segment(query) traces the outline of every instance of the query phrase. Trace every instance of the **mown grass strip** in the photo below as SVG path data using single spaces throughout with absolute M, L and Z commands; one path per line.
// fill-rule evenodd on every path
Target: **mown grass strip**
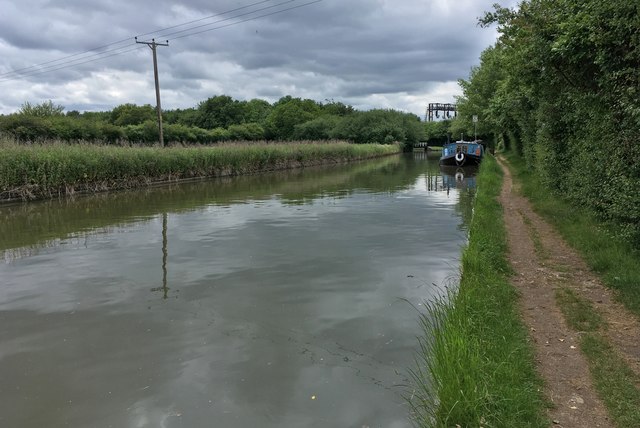
M 548 251 L 544 247 L 541 240 L 540 236 L 538 232 L 535 228 L 530 218 L 525 215 L 522 211 L 518 211 L 528 229 L 530 236 L 534 245 L 535 252 L 541 259 L 545 260 L 549 258 Z
M 598 221 L 595 215 L 573 205 L 568 201 L 557 195 L 550 193 L 535 175 L 527 169 L 522 159 L 509 154 L 507 158 L 512 169 L 521 186 L 523 194 L 531 201 L 536 211 L 554 226 L 568 243 L 580 253 L 587 263 L 601 278 L 606 285 L 618 292 L 617 296 L 627 309 L 640 317 L 640 251 L 634 248 L 626 241 L 617 237 L 616 226 Z
M 556 299 L 566 321 L 573 330 L 580 332 L 594 332 L 603 326 L 604 321 L 600 315 L 587 300 L 579 296 L 572 290 L 568 288 L 561 288 L 556 291 Z
M 578 295 L 570 289 L 564 288 L 557 291 L 556 298 L 566 320 L 570 327 L 577 331 L 585 333 L 580 338 L 580 346 L 587 359 L 597 392 L 604 402 L 617 427 L 623 428 L 640 426 L 640 391 L 636 385 L 640 384 L 640 379 L 617 353 L 603 335 L 602 330 L 607 327 L 603 319 L 590 302 Z
M 582 337 L 580 342 L 582 350 L 588 359 L 591 373 L 598 393 L 605 403 L 610 415 L 614 419 L 616 426 L 621 428 L 632 427 L 640 427 L 640 391 L 636 386 L 640 381 L 637 375 L 630 369 L 626 363 L 615 351 L 604 337 L 598 333 L 587 333 Z
M 424 427 L 508 427 L 546 427 L 550 424 L 545 415 L 546 403 L 542 394 L 542 382 L 535 370 L 533 349 L 528 341 L 528 333 L 521 320 L 517 306 L 517 292 L 509 282 L 511 271 L 506 258 L 507 246 L 501 207 L 497 200 L 502 182 L 502 173 L 494 158 L 487 156 L 481 166 L 478 181 L 478 189 L 470 231 L 469 243 L 462 256 L 462 274 L 458 290 L 430 305 L 429 309 L 421 318 L 425 336 L 420 339 L 420 352 L 417 359 L 417 367 L 413 372 L 413 388 L 410 400 L 417 424 Z
M 93 192 L 110 189 L 134 187 L 154 182 L 197 177 L 211 177 L 257 173 L 262 171 L 330 163 L 339 163 L 397 153 L 401 150 L 398 145 L 356 144 L 339 143 L 325 144 L 240 144 L 211 147 L 178 147 L 168 148 L 146 147 L 122 147 L 87 145 L 49 144 L 27 146 L 4 144 L 0 149 L 0 200 L 16 198 L 29 199 L 44 198 L 76 192 Z

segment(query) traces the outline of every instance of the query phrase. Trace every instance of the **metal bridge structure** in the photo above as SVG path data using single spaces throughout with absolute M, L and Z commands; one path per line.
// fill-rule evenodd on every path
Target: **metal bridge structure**
M 453 117 L 457 117 L 457 107 L 455 104 L 445 103 L 429 103 L 427 109 L 426 116 L 426 120 L 430 122 L 435 120 L 435 118 L 439 118 L 441 112 L 443 119 L 451 118 L 453 112 Z

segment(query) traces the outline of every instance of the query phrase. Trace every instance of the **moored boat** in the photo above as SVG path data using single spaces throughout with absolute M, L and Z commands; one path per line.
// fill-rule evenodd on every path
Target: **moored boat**
M 478 165 L 484 155 L 484 148 L 480 141 L 456 141 L 456 142 L 443 145 L 442 155 L 440 159 L 440 165 L 463 166 L 467 166 Z

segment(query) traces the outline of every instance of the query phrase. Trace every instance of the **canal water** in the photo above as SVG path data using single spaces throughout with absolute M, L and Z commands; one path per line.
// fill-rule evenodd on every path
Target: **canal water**
M 419 336 L 418 311 L 456 277 L 473 197 L 473 180 L 459 172 L 443 172 L 424 152 L 347 165 L 190 183 L 113 194 L 0 207 L 0 420 L 2 427 L 411 427 L 405 396 Z

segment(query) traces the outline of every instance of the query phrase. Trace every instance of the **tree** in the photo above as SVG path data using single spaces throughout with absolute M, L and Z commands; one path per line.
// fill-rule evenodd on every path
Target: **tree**
M 323 140 L 329 140 L 333 138 L 336 129 L 342 119 L 340 116 L 334 115 L 329 115 L 325 114 L 309 121 L 296 125 L 294 129 L 293 137 L 297 140 L 312 140 L 316 141 Z
M 285 140 L 289 140 L 293 138 L 296 125 L 304 123 L 313 119 L 319 115 L 320 111 L 320 107 L 315 101 L 307 99 L 293 98 L 289 95 L 280 99 L 274 106 L 266 120 L 265 128 L 265 132 L 268 139 Z
M 187 126 L 192 127 L 197 125 L 199 118 L 199 111 L 194 108 L 189 108 L 185 109 L 179 109 L 164 111 L 163 114 L 163 119 L 166 123 L 171 124 L 178 124 Z
M 266 101 L 259 99 L 251 99 L 253 100 L 242 102 L 243 110 L 243 121 L 247 123 L 255 123 L 264 124 L 272 108 L 271 104 Z
M 32 104 L 28 102 L 23 103 L 20 110 L 19 109 L 19 114 L 30 116 L 40 117 L 44 117 L 61 116 L 65 108 L 64 106 L 55 104 L 50 100 L 37 104 Z
M 323 112 L 330 115 L 342 116 L 346 116 L 350 114 L 354 113 L 355 109 L 351 105 L 347 105 L 341 102 L 337 102 L 332 99 L 330 100 L 324 100 L 327 102 L 321 106 Z
M 440 121 L 424 122 L 423 126 L 425 134 L 424 135 L 425 140 L 427 141 L 429 145 L 442 145 L 448 141 L 449 139 L 451 120 L 444 120 Z
M 198 113 L 197 125 L 202 128 L 209 129 L 213 129 L 219 127 L 226 128 L 230 125 L 235 124 L 241 124 L 243 121 L 243 107 L 239 101 L 235 100 L 228 96 L 224 95 L 218 95 L 210 98 L 198 105 Z
M 412 114 L 391 110 L 376 109 L 364 112 L 357 112 L 345 117 L 340 121 L 333 134 L 335 138 L 344 139 L 360 144 L 365 143 L 389 144 L 396 143 L 401 143 L 406 150 L 412 148 L 414 144 L 424 138 L 424 130 L 422 125 L 418 116 Z
M 496 45 L 483 53 L 480 66 L 473 70 L 469 80 L 461 82 L 463 96 L 459 104 L 464 117 L 474 111 L 488 131 L 513 145 L 516 152 L 522 155 L 528 166 L 550 190 L 569 198 L 579 205 L 590 208 L 603 219 L 613 222 L 622 235 L 640 248 L 640 152 L 637 148 L 637 136 L 640 132 L 640 68 L 640 27 L 637 2 L 622 2 L 610 0 L 524 0 L 516 11 L 497 6 L 480 20 L 482 25 L 498 24 L 500 37 Z
M 156 120 L 156 116 L 157 114 L 155 108 L 148 104 L 141 106 L 134 104 L 126 103 L 128 104 L 123 104 L 116 107 L 111 111 L 110 118 L 111 123 L 118 126 L 137 125 L 141 124 L 147 121 L 152 121 Z

